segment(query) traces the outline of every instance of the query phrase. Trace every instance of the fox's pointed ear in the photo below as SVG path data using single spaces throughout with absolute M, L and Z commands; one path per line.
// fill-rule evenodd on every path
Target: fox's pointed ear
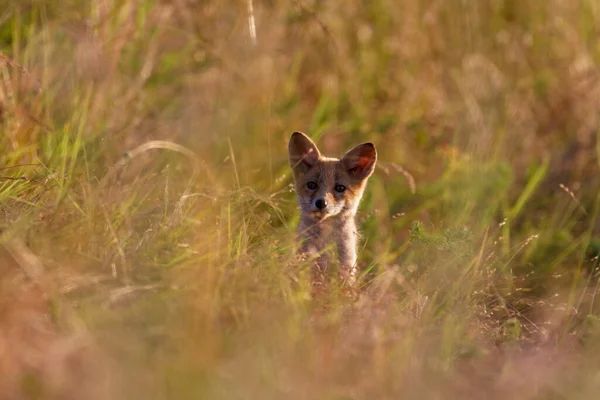
M 360 145 L 359 145 L 349 151 L 343 156 L 342 161 L 345 165 L 349 173 L 353 178 L 363 180 L 369 177 L 373 173 L 377 159 L 377 153 L 375 147 L 372 143 L 365 143 Z
M 289 162 L 291 167 L 296 170 L 297 169 L 304 172 L 313 166 L 319 161 L 320 153 L 317 147 L 311 139 L 301 132 L 294 132 L 290 138 L 288 147 L 289 157 Z

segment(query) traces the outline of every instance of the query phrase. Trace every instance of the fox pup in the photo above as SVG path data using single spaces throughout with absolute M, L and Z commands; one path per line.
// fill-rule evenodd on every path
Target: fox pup
M 311 139 L 301 132 L 294 132 L 289 141 L 289 162 L 293 172 L 296 193 L 301 215 L 298 229 L 300 244 L 299 252 L 303 256 L 316 257 L 316 262 L 312 271 L 313 285 L 323 285 L 327 278 L 328 249 L 334 244 L 337 251 L 339 277 L 343 283 L 350 286 L 356 281 L 357 271 L 356 263 L 358 234 L 355 220 L 355 216 L 368 179 L 374 170 L 377 159 L 376 149 L 372 143 L 361 144 L 349 151 L 340 159 L 324 157 Z

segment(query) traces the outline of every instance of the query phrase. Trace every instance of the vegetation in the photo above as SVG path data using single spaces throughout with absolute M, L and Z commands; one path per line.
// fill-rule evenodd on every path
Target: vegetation
M 106 0 L 86 1 L 8 0 L 0 1 L 0 399 L 386 399 L 390 398 L 595 399 L 600 388 L 600 312 L 598 262 L 600 251 L 599 198 L 600 6 L 596 0 L 399 1 L 385 0 L 355 1 Z M 333 156 L 362 141 L 375 142 L 380 160 L 361 207 L 362 246 L 359 261 L 363 272 L 359 298 L 352 301 L 334 289 L 325 300 L 311 300 L 307 267 L 294 258 L 294 228 L 298 220 L 285 144 L 293 130 L 305 131 Z

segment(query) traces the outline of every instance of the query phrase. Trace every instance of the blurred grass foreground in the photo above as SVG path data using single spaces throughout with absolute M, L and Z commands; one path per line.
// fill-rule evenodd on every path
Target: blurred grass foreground
M 393 1 L 167 0 L 2 0 L 0 9 L 0 400 L 41 399 L 597 399 L 600 388 L 599 210 L 600 4 L 597 0 Z M 379 163 L 361 206 L 361 296 L 353 302 L 332 291 L 325 302 L 311 300 L 307 269 L 293 257 L 297 212 L 285 145 L 293 130 L 305 131 L 333 156 L 367 139 L 379 147 Z

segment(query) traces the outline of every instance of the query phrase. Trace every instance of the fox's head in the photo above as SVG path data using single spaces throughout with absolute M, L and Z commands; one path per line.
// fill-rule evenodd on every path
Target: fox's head
M 372 143 L 361 144 L 349 151 L 340 159 L 324 157 L 310 138 L 300 132 L 294 132 L 291 136 L 289 143 L 289 161 L 293 171 L 297 196 L 302 215 L 316 221 L 342 214 L 355 215 L 367 181 L 374 169 L 377 158 L 376 149 Z

